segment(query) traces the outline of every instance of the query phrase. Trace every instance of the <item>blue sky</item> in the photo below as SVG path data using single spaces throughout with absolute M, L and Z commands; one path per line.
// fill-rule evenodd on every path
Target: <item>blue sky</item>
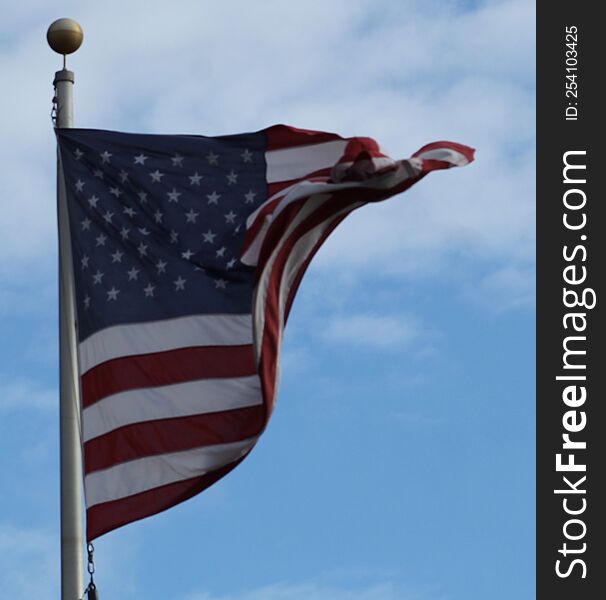
M 106 535 L 97 542 L 98 585 L 104 597 L 161 600 L 521 600 L 534 598 L 534 228 L 534 5 L 529 1 L 371 0 L 228 2 L 46 2 L 32 0 L 4 11 L 0 44 L 2 157 L 0 237 L 0 447 L 0 587 L 2 598 L 58 598 L 58 455 L 55 189 L 54 140 L 50 120 L 53 75 L 61 60 L 46 47 L 45 30 L 56 17 L 72 16 L 85 28 L 85 44 L 68 62 L 76 73 L 75 114 L 77 126 L 145 132 L 219 134 L 257 130 L 274 123 L 375 137 L 393 158 L 405 158 L 427 142 L 448 138 L 477 148 L 477 161 L 465 169 L 436 173 L 402 196 L 362 209 L 348 218 L 325 244 L 304 279 L 286 331 L 278 408 L 256 449 L 239 468 L 212 489 L 174 509 Z

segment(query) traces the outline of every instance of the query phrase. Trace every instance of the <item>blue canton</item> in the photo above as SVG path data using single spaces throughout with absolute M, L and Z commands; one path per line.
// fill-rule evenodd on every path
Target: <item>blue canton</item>
M 78 339 L 82 341 L 97 331 L 116 324 L 137 323 L 197 314 L 247 314 L 252 310 L 253 269 L 242 264 L 239 258 L 245 235 L 245 220 L 266 198 L 265 134 L 252 134 L 222 137 L 141 135 L 92 130 L 64 129 L 57 132 L 67 193 L 78 320 Z

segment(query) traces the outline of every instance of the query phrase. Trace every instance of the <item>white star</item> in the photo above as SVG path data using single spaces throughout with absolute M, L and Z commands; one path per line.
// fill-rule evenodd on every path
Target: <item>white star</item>
M 251 190 L 249 190 L 249 192 L 244 195 L 246 200 L 246 202 L 247 204 L 255 202 L 254 201 L 254 199 L 257 194 Z
M 146 256 L 148 247 L 148 245 L 141 243 L 140 243 L 137 249 L 139 253 L 140 256 Z
M 117 300 L 117 297 L 120 292 L 120 290 L 119 290 L 114 287 L 112 287 L 112 289 L 107 292 L 108 296 L 107 301 L 113 300 Z
M 216 257 L 224 257 L 225 251 L 226 251 L 226 247 L 221 247 L 220 249 L 216 251 Z
M 216 279 L 218 280 L 214 280 L 216 288 L 219 289 L 226 289 L 226 287 L 227 281 L 222 279 Z
M 126 183 L 126 180 L 127 182 L 129 176 L 127 172 L 125 170 L 121 170 L 119 174 L 119 177 L 122 183 Z
M 228 185 L 233 185 L 237 183 L 237 181 L 238 175 L 232 169 L 229 174 L 226 175 Z
M 150 173 L 151 179 L 152 177 L 152 182 L 161 182 L 161 178 L 165 175 L 162 173 L 157 169 L 155 170 L 157 171 Z
M 212 204 L 218 205 L 218 200 L 220 199 L 221 195 L 217 194 L 214 190 L 211 194 L 207 195 L 209 205 Z
M 114 213 L 107 211 L 103 217 L 104 220 L 109 224 L 111 224 L 112 218 L 114 215 Z
M 84 308 L 87 309 L 90 307 L 90 300 L 91 302 L 90 296 L 86 295 L 84 299 Z
M 226 223 L 230 223 L 234 224 L 235 223 L 235 219 L 237 215 L 237 214 L 232 211 L 228 212 L 230 213 L 224 215 L 226 219 Z
M 112 187 L 111 189 L 110 187 L 110 194 L 114 195 L 117 199 L 118 198 L 122 195 L 123 192 L 120 189 L 116 187 Z
M 206 233 L 203 233 L 204 241 L 205 242 L 214 243 L 214 238 L 218 235 L 214 233 L 209 229 L 210 230 Z
M 97 244 L 95 245 L 100 246 L 105 246 L 105 243 L 108 237 L 103 234 L 100 234 L 96 239 Z
M 167 193 L 169 200 L 169 202 L 173 202 L 177 203 L 179 200 L 179 196 L 183 194 L 181 192 L 177 192 L 175 188 L 173 188 L 172 191 Z
M 89 264 L 89 257 L 86 255 L 84 255 L 81 260 L 81 263 L 82 269 L 87 268 L 88 268 Z
M 84 154 L 78 147 L 75 151 L 75 156 L 76 160 L 80 160 Z
M 175 154 L 175 156 L 171 158 L 171 159 L 173 166 L 177 166 L 182 167 L 183 157 L 177 154 Z
M 161 211 L 157 210 L 156 213 L 154 213 L 155 222 L 159 224 L 162 220 L 163 214 Z
M 147 297 L 153 297 L 155 288 L 155 286 L 152 286 L 150 282 L 144 289 L 145 295 Z
M 138 194 L 139 200 L 140 198 L 141 203 L 146 203 L 147 201 L 147 193 L 143 191 L 140 191 Z
M 104 152 L 100 154 L 102 161 L 103 164 L 111 162 L 110 161 L 110 157 L 111 159 L 112 154 L 107 151 Z
M 136 280 L 137 280 L 140 270 L 133 267 L 132 269 L 127 272 L 129 281 Z
M 130 217 L 134 217 L 136 214 L 136 212 L 133 208 L 129 207 L 124 207 L 123 212 L 125 214 L 129 216 Z
M 139 233 L 143 234 L 142 235 L 146 236 L 150 235 L 150 231 L 147 228 L 143 227 L 144 228 L 138 228 Z
M 88 202 L 91 208 L 96 208 L 99 198 L 94 195 L 88 199 Z
M 181 255 L 184 259 L 188 260 L 195 254 L 190 250 L 188 248 L 188 250 L 182 253 Z
M 158 274 L 167 272 L 166 271 L 166 267 L 167 263 L 166 261 L 159 260 L 157 264 L 156 263 L 157 272 Z
M 92 222 L 90 219 L 86 218 L 85 219 L 81 221 L 82 230 L 90 230 L 90 226 Z
M 137 164 L 144 165 L 145 161 L 149 158 L 146 155 L 142 154 L 139 155 L 134 157 L 134 164 Z
M 85 184 L 81 179 L 77 179 L 79 180 L 75 183 L 76 191 L 78 192 L 82 192 Z
M 93 284 L 95 285 L 100 284 L 102 279 L 104 275 L 104 273 L 103 273 L 98 270 L 97 269 L 97 273 L 93 275 Z
M 120 233 L 122 240 L 126 240 L 130 231 L 130 229 L 123 227 L 120 232 Z
M 199 213 L 194 211 L 192 207 L 189 212 L 185 213 L 186 218 L 186 222 L 196 223 L 197 216 L 199 216 Z
M 94 176 L 100 179 L 103 179 L 104 175 L 103 176 L 103 171 L 99 169 L 95 169 L 93 173 Z
M 251 152 L 247 149 L 245 149 L 241 156 L 244 162 L 247 163 L 252 162 L 253 153 Z
M 232 258 L 226 265 L 226 269 L 232 269 L 236 263 L 237 262 L 235 258 Z
M 177 243 L 178 241 L 178 237 L 179 235 L 177 231 L 171 230 L 170 234 L 171 238 L 171 243 Z
M 189 177 L 190 181 L 190 185 L 195 185 L 199 186 L 200 184 L 200 180 L 202 180 L 204 176 L 200 176 L 197 171 L 194 175 L 190 176 Z
M 110 256 L 112 256 L 112 263 L 118 262 L 120 263 L 124 254 L 122 251 L 118 250 Z
M 186 279 L 183 279 L 180 275 L 179 278 L 173 282 L 176 286 L 175 291 L 184 290 Z
M 218 165 L 218 158 L 219 158 L 217 154 L 215 154 L 211 151 L 206 157 L 210 165 L 215 164 L 213 165 Z

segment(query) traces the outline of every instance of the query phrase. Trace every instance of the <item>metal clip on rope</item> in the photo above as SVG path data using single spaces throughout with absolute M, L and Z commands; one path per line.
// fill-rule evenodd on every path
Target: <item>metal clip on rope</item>
M 94 547 L 92 543 L 87 544 L 87 570 L 90 576 L 90 580 L 88 585 L 84 592 L 87 600 L 99 600 L 99 596 L 94 580 L 95 567 L 94 562 Z

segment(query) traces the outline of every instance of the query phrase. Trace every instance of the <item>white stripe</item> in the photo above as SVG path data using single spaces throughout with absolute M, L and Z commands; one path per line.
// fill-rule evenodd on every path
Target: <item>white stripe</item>
M 365 181 L 348 181 L 341 183 L 318 182 L 302 181 L 290 188 L 290 190 L 278 204 L 273 212 L 265 216 L 261 227 L 250 245 L 241 258 L 242 262 L 247 265 L 252 266 L 257 264 L 264 238 L 271 224 L 288 205 L 300 199 L 323 194 L 327 196 L 334 192 L 347 189 L 387 189 L 397 186 L 407 179 L 417 176 L 420 172 L 422 163 L 420 159 L 411 158 L 397 163 L 397 168 L 384 174 L 377 175 Z M 252 226 L 260 211 L 266 203 L 263 204 L 247 219 L 247 229 Z
M 284 244 L 292 232 L 300 223 L 332 198 L 332 193 L 312 193 L 299 212 L 282 235 L 279 243 L 273 250 L 265 266 L 257 284 L 253 301 L 253 320 L 255 355 L 258 363 L 265 322 L 265 308 L 268 285 L 274 263 Z M 341 184 L 307 184 L 303 182 L 288 196 L 287 200 L 291 202 L 291 196 L 297 199 L 305 195 L 301 190 L 318 190 L 333 191 L 356 188 L 389 189 L 418 174 L 418 169 L 408 161 L 401 161 L 397 169 L 363 182 L 349 182 Z M 361 205 L 357 203 L 352 207 L 348 207 L 339 212 L 339 216 Z M 315 228 L 301 239 L 305 239 L 307 235 L 314 236 Z M 306 258 L 302 254 L 298 259 L 301 263 Z M 283 319 L 283 311 L 280 311 L 280 319 Z M 282 306 L 283 298 L 279 298 Z M 279 325 L 282 329 L 282 320 Z M 293 277 L 292 272 L 288 277 Z M 322 223 L 316 227 L 322 227 Z M 336 217 L 332 216 L 329 221 Z
M 418 155 L 417 158 L 438 160 L 448 162 L 457 166 L 465 166 L 470 162 L 465 155 L 451 148 L 443 147 L 429 150 Z
M 283 320 L 285 312 L 285 305 L 293 283 L 304 263 L 307 259 L 310 253 L 322 236 L 334 221 L 343 215 L 349 213 L 365 204 L 364 202 L 358 202 L 347 207 L 338 212 L 319 224 L 300 238 L 294 245 L 288 256 L 283 272 L 280 284 L 279 299 L 280 331 L 284 326 Z
M 224 345 L 243 345 L 252 343 L 252 331 L 251 314 L 224 314 L 222 315 L 198 315 L 145 323 L 112 326 L 93 334 L 79 345 L 79 370 L 82 375 L 94 366 L 118 357 L 166 351 L 186 347 Z
M 85 442 L 116 429 L 130 424 L 168 418 L 182 417 L 228 410 L 263 404 L 259 376 L 253 376 L 227 379 L 207 379 L 151 388 L 122 392 L 109 396 L 85 409 L 82 416 L 83 430 L 83 438 Z
M 251 449 L 257 438 L 255 437 L 239 442 L 203 447 L 181 452 L 142 458 L 117 465 L 108 469 L 91 473 L 85 477 L 86 502 L 88 508 L 106 502 L 123 498 L 169 484 L 201 476 L 237 460 Z
M 363 205 L 363 202 L 359 202 L 340 211 L 314 228 L 299 239 L 288 256 L 281 279 L 279 293 L 279 303 L 278 314 L 280 319 L 279 323 L 278 346 L 281 346 L 281 340 L 284 324 L 285 306 L 293 283 L 304 263 L 308 259 L 309 254 L 321 237 L 335 220 L 345 214 L 350 212 Z M 276 404 L 280 373 L 280 353 L 278 348 L 275 371 L 276 377 L 274 388 L 274 397 L 268 400 L 274 405 Z
M 366 188 L 375 189 L 385 189 L 395 186 L 408 178 L 418 175 L 422 167 L 422 160 L 415 158 L 396 162 L 397 168 L 387 173 L 378 174 L 367 180 L 338 182 L 306 180 L 300 181 L 279 192 L 268 199 L 247 217 L 246 227 L 250 228 L 264 208 L 278 197 L 282 195 L 282 200 L 278 203 L 273 211 L 264 218 L 272 221 L 291 203 L 303 197 L 310 197 L 315 194 L 330 193 L 341 190 Z
M 331 168 L 341 158 L 347 145 L 348 141 L 344 140 L 338 140 L 329 142 L 266 152 L 267 174 L 267 183 L 273 183 L 301 178 L 320 169 Z
M 253 319 L 254 335 L 255 355 L 257 359 L 257 364 L 260 357 L 260 346 L 262 342 L 265 318 L 265 306 L 266 302 L 268 285 L 274 263 L 282 247 L 294 229 L 306 218 L 331 198 L 331 194 L 316 194 L 303 204 L 299 212 L 282 235 L 279 243 L 273 251 L 265 266 L 257 284 L 253 301 Z

